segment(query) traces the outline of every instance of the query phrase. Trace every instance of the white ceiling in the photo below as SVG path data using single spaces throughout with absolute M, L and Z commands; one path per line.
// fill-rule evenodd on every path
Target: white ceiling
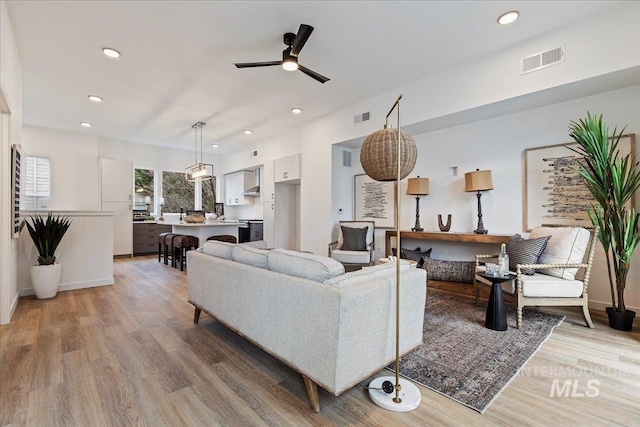
M 581 20 L 617 3 L 610 1 L 294 1 L 39 1 L 9 0 L 8 5 L 23 69 L 23 123 L 87 133 L 122 140 L 193 150 L 195 133 L 190 126 L 199 120 L 207 123 L 202 132 L 206 151 L 224 154 L 247 144 L 277 136 L 309 120 L 442 71 Z M 281 39 L 285 32 L 296 32 L 301 22 L 316 27 L 299 57 L 300 63 L 332 79 L 323 85 L 300 72 L 286 72 L 279 67 L 238 69 L 232 63 L 279 60 L 285 47 Z M 515 8 L 521 12 L 520 21 L 503 28 L 495 24 L 498 14 Z M 105 57 L 100 49 L 107 46 L 119 50 L 123 56 L 115 60 Z M 89 93 L 105 98 L 98 104 L 87 101 Z M 289 110 L 296 105 L 304 109 L 303 114 L 294 116 Z M 79 127 L 81 120 L 94 123 L 90 130 Z M 210 143 L 219 143 L 220 149 L 209 149 Z M 255 132 L 249 136 L 241 131 L 248 128 Z

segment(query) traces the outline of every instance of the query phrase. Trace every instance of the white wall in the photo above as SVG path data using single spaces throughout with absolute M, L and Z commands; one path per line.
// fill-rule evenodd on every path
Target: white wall
M 100 183 L 99 158 L 105 158 L 132 161 L 135 168 L 143 168 L 154 169 L 159 172 L 163 170 L 181 172 L 194 162 L 194 151 L 173 149 L 104 138 L 81 132 L 72 132 L 40 127 L 25 125 L 23 131 L 23 145 L 27 154 L 50 157 L 52 178 L 50 210 L 100 210 Z M 203 161 L 212 163 L 217 175 L 220 163 L 219 156 L 203 155 Z
M 0 101 L 4 118 L 2 128 L 0 164 L 0 312 L 0 324 L 8 324 L 17 304 L 19 296 L 17 272 L 18 268 L 17 249 L 18 245 L 17 240 L 12 238 L 12 220 L 13 216 L 11 190 L 11 144 L 21 144 L 22 104 L 22 68 L 6 3 L 2 0 L 0 4 Z
M 640 85 L 539 108 L 413 136 L 418 148 L 418 159 L 411 176 L 429 177 L 430 183 L 430 195 L 420 198 L 421 226 L 428 231 L 438 231 L 437 215 L 453 214 L 451 232 L 471 232 L 477 226 L 477 201 L 475 193 L 464 193 L 464 173 L 480 168 L 492 170 L 494 190 L 482 193 L 483 225 L 493 234 L 523 234 L 523 157 L 524 149 L 573 141 L 568 135 L 568 122 L 585 117 L 587 111 L 602 115 L 612 129 L 627 126 L 625 133 L 634 133 L 640 142 Z M 600 249 L 596 256 L 589 292 L 592 306 L 600 309 L 609 304 L 609 290 L 604 257 Z M 403 241 L 403 247 L 413 248 L 420 245 L 422 250 L 433 247 L 432 257 L 438 259 L 472 259 L 479 246 L 452 245 L 434 242 Z M 634 255 L 625 296 L 629 308 L 640 308 L 640 249 Z M 334 163 L 333 200 L 345 205 L 347 199 L 352 200 L 352 176 L 345 175 Z M 415 218 L 415 197 L 406 195 L 402 199 L 401 229 L 408 230 L 413 226 Z M 377 233 L 376 244 L 377 250 L 383 250 L 384 237 Z M 447 174 L 450 166 L 458 166 L 459 175 L 452 177 Z M 406 194 L 406 179 L 401 185 L 401 194 Z M 334 220 L 338 205 L 333 204 Z M 640 194 L 635 203 L 640 209 Z M 335 147 L 334 152 L 341 151 L 341 147 Z M 359 155 L 358 150 L 354 150 L 354 156 Z M 361 173 L 355 167 L 353 173 Z

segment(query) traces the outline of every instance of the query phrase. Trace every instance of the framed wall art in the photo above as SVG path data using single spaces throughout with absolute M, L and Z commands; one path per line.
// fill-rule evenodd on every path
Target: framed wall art
M 395 214 L 394 203 L 396 191 L 395 181 L 384 182 L 376 181 L 365 174 L 354 175 L 354 221 L 375 221 L 376 228 L 391 228 L 395 227 Z
M 580 156 L 567 147 L 577 147 L 578 143 L 569 143 L 525 149 L 524 154 L 523 228 L 526 232 L 542 224 L 557 224 L 592 225 L 587 212 L 595 202 L 584 182 L 575 170 Z M 621 136 L 618 147 L 619 155 L 624 156 L 630 153 L 635 157 L 635 134 L 629 134 Z M 631 199 L 631 204 L 635 206 L 635 200 Z

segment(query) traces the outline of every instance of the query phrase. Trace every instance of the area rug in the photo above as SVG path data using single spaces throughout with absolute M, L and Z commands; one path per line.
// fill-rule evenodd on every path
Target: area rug
M 427 296 L 422 346 L 403 357 L 400 366 L 401 375 L 473 409 L 483 413 L 517 374 L 521 368 L 535 353 L 565 317 L 527 310 L 523 310 L 523 326 L 521 330 L 516 329 L 516 311 L 514 306 L 507 303 L 507 331 L 494 331 L 484 327 L 486 303 L 476 307 L 473 299 L 453 296 L 429 289 Z M 395 363 L 387 368 L 394 371 Z

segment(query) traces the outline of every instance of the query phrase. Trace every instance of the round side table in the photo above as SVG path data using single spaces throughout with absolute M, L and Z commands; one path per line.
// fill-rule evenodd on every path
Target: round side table
M 517 278 L 515 274 L 510 274 L 507 276 L 498 276 L 488 275 L 482 272 L 478 272 L 477 275 L 491 282 L 492 283 L 490 295 L 488 302 L 485 320 L 485 327 L 497 331 L 506 331 L 507 329 L 506 315 L 503 296 L 502 292 L 501 283 Z

